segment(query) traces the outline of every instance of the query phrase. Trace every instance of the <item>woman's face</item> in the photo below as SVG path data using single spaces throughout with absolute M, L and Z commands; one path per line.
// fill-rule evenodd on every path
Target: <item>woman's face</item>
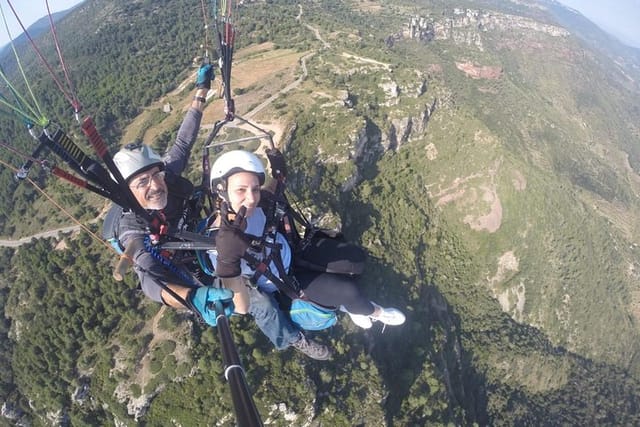
M 243 206 L 247 208 L 246 217 L 250 217 L 260 201 L 260 189 L 261 189 L 258 177 L 256 174 L 249 172 L 238 172 L 228 177 L 227 182 L 227 192 L 230 205 L 235 212 L 239 212 L 239 209 Z

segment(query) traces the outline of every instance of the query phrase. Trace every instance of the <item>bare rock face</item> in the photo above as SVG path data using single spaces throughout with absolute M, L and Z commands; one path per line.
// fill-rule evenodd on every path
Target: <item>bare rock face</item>
M 474 46 L 480 50 L 484 50 L 481 34 L 485 32 L 516 30 L 528 30 L 545 33 L 553 37 L 564 37 L 569 35 L 568 31 L 560 27 L 546 24 L 528 18 L 489 11 L 455 8 L 452 15 L 441 19 L 435 19 L 419 16 L 412 17 L 407 25 L 407 30 L 400 33 L 406 38 L 416 39 L 426 43 L 436 40 L 452 40 L 458 44 Z M 398 35 L 390 36 L 390 41 L 397 39 Z
M 437 106 L 437 98 L 432 103 L 427 105 L 415 116 L 409 116 L 392 119 L 386 133 L 382 138 L 381 144 L 385 151 L 390 150 L 398 150 L 404 144 L 410 140 L 424 136 L 430 118 Z
M 124 403 L 126 402 L 128 414 L 134 417 L 137 422 L 143 415 L 144 416 L 150 405 L 152 400 L 157 393 L 145 394 L 135 397 L 131 394 L 128 383 L 122 381 L 116 388 L 114 395 L 119 402 Z
M 69 417 L 66 413 L 60 410 L 53 412 L 47 412 L 45 416 L 50 425 L 65 426 L 69 424 Z
M 432 41 L 435 37 L 435 32 L 433 24 L 430 20 L 425 17 L 416 16 L 411 18 L 408 31 L 406 35 L 412 39 L 416 39 L 427 42 Z
M 418 98 L 426 93 L 428 86 L 427 78 L 424 74 L 416 70 L 416 76 L 414 80 L 400 84 L 388 77 L 386 77 L 384 81 L 378 85 L 383 91 L 385 96 L 385 100 L 384 105 L 388 106 L 397 105 L 399 102 L 401 96 L 413 98 Z
M 362 170 L 368 166 L 376 163 L 380 157 L 386 150 L 382 144 L 380 131 L 376 125 L 366 120 L 365 120 L 353 131 L 349 137 L 351 149 L 349 155 L 349 161 L 353 163 L 355 171 L 342 185 L 342 191 L 349 191 L 355 188 L 362 180 Z
M 343 105 L 348 108 L 353 108 L 354 106 L 353 100 L 349 91 L 345 90 L 342 90 L 338 92 L 338 98 Z
M 355 188 L 362 179 L 360 171 L 363 166 L 375 163 L 382 153 L 392 150 L 397 151 L 410 140 L 424 136 L 430 118 L 436 108 L 437 101 L 435 98 L 432 103 L 426 105 L 414 116 L 406 116 L 392 119 L 386 132 L 372 133 L 366 122 L 361 126 L 355 129 L 350 138 L 352 148 L 348 158 L 356 165 L 356 172 L 346 180 L 342 187 L 342 191 L 349 191 Z
M 15 409 L 12 405 L 5 401 L 2 405 L 1 409 L 0 410 L 0 415 L 3 417 L 13 421 L 17 420 L 23 415 L 21 411 L 16 408 Z
M 385 104 L 389 106 L 391 105 L 395 105 L 399 102 L 400 88 L 398 84 L 394 81 L 390 80 L 379 84 L 379 86 L 383 91 L 385 95 L 386 99 Z
M 422 96 L 427 91 L 428 85 L 426 78 L 422 76 L 421 75 L 419 79 L 416 83 L 415 87 L 413 91 L 407 91 L 408 95 L 410 96 L 417 97 L 415 98 Z
M 404 117 L 399 119 L 393 119 L 389 130 L 389 134 L 390 148 L 395 150 L 399 149 L 401 145 L 407 142 L 411 133 L 412 127 L 412 117 Z
M 456 62 L 456 66 L 459 70 L 463 71 L 466 75 L 474 79 L 485 79 L 494 80 L 498 79 L 502 76 L 503 70 L 501 67 L 489 66 L 482 66 L 467 62 L 464 63 Z
M 431 104 L 425 105 L 425 107 L 420 113 L 413 121 L 413 128 L 414 132 L 418 135 L 422 135 L 426 132 L 428 123 L 431 116 L 435 111 L 437 106 L 437 99 L 434 99 Z
M 350 138 L 351 139 L 353 148 L 350 154 L 350 159 L 357 164 L 364 163 L 374 163 L 381 152 L 379 139 L 369 134 L 367 123 L 365 120 L 358 129 L 356 129 Z

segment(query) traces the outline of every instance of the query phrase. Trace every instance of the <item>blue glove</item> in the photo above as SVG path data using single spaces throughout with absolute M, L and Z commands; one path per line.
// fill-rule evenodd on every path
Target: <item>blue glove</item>
M 197 75 L 196 84 L 196 88 L 202 88 L 211 89 L 211 82 L 215 77 L 214 73 L 214 69 L 212 65 L 208 63 L 201 66 L 198 71 Z
M 201 316 L 204 321 L 208 324 L 215 327 L 217 323 L 216 303 L 220 303 L 224 312 L 223 314 L 228 317 L 234 312 L 234 305 L 232 300 L 233 296 L 233 292 L 228 289 L 210 287 L 204 286 L 190 292 L 189 297 L 191 303 Z

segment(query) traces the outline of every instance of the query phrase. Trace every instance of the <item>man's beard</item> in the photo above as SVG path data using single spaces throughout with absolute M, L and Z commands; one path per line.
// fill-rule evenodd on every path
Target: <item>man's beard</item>
M 148 209 L 159 210 L 165 208 L 167 201 L 167 192 L 163 190 L 156 190 L 158 191 L 150 192 L 145 197 L 146 204 L 145 208 Z

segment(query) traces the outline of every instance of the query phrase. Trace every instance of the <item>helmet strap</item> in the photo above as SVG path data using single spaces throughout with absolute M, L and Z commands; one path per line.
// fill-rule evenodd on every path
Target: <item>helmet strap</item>
M 223 179 L 223 180 L 216 184 L 216 186 L 215 190 L 217 194 L 222 200 L 228 204 L 229 204 L 229 200 L 227 188 L 227 184 L 226 179 Z

